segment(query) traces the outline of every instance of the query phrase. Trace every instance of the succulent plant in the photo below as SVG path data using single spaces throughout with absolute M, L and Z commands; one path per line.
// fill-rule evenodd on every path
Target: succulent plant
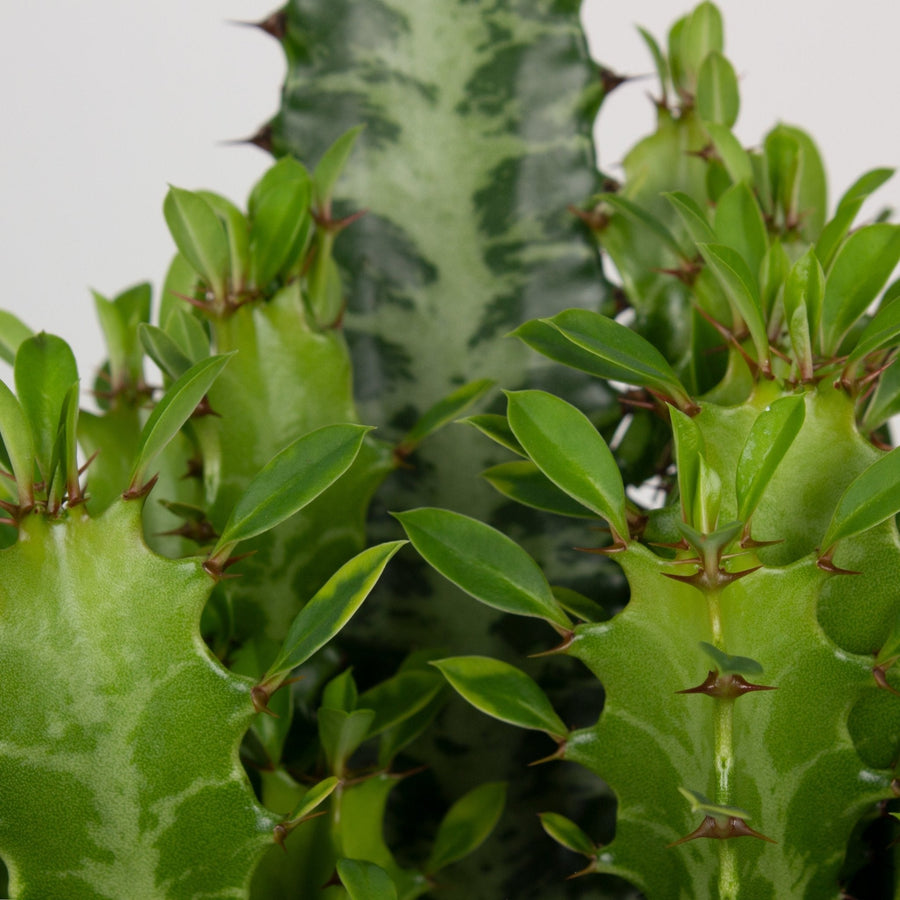
M 665 83 L 658 131 L 629 154 L 622 190 L 594 197 L 584 213 L 618 267 L 639 326 L 668 308 L 681 310 L 684 332 L 658 346 L 617 320 L 577 308 L 517 328 L 521 340 L 559 363 L 626 387 L 637 421 L 650 414 L 669 422 L 671 454 L 643 495 L 627 494 L 614 454 L 588 415 L 561 398 L 540 390 L 508 391 L 506 421 L 473 422 L 521 458 L 504 466 L 507 491 L 526 503 L 585 521 L 584 546 L 614 559 L 627 577 L 632 596 L 624 609 L 611 617 L 591 598 L 553 587 L 523 549 L 486 523 L 442 509 L 424 508 L 397 514 L 412 543 L 437 570 L 483 603 L 506 612 L 545 620 L 559 636 L 551 653 L 579 658 L 604 685 L 606 702 L 595 726 L 572 729 L 525 672 L 484 655 L 451 657 L 434 663 L 461 695 L 494 718 L 550 736 L 547 758 L 579 762 L 607 781 L 619 801 L 613 835 L 589 835 L 557 807 L 541 819 L 551 837 L 589 860 L 583 871 L 623 877 L 651 899 L 690 896 L 727 898 L 832 897 L 871 889 L 872 872 L 855 876 L 860 860 L 847 847 L 895 794 L 900 708 L 896 695 L 898 535 L 900 456 L 886 448 L 885 420 L 896 410 L 897 286 L 887 283 L 900 257 L 900 227 L 879 221 L 853 227 L 863 199 L 891 174 L 881 169 L 862 175 L 827 216 L 821 163 L 811 140 L 797 128 L 778 126 L 756 151 L 746 151 L 730 132 L 737 114 L 737 79 L 722 52 L 721 16 L 705 2 L 670 31 L 668 58 L 652 42 Z M 709 344 L 706 324 L 716 333 L 723 360 L 699 371 L 687 362 Z M 612 536 L 598 547 L 587 529 L 601 519 Z

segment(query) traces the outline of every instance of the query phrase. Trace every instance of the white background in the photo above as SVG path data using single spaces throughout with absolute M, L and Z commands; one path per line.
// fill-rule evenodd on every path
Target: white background
M 278 44 L 260 32 L 226 23 L 230 19 L 260 19 L 272 11 L 268 0 L 155 0 L 151 3 L 123 3 L 119 0 L 60 0 L 36 5 L 3 0 L 0 99 L 4 125 L 0 149 L 0 218 L 1 306 L 13 310 L 32 327 L 63 334 L 74 347 L 85 379 L 103 357 L 89 287 L 111 296 L 137 281 L 150 279 L 158 290 L 172 251 L 160 210 L 167 182 L 189 188 L 210 188 L 241 202 L 270 159 L 255 147 L 223 145 L 222 141 L 249 135 L 275 112 L 285 64 Z M 856 0 L 851 4 L 803 0 L 721 0 L 726 22 L 726 50 L 740 77 L 743 104 L 737 135 L 752 145 L 778 120 L 803 126 L 817 138 L 830 172 L 833 200 L 865 169 L 900 163 L 900 119 L 896 50 L 900 13 L 890 0 Z M 652 62 L 633 25 L 642 24 L 663 41 L 668 25 L 690 7 L 674 0 L 585 0 L 583 11 L 593 55 L 617 71 L 636 75 L 652 72 Z M 596 126 L 603 168 L 612 172 L 627 148 L 653 125 L 653 109 L 644 95 L 656 89 L 652 80 L 628 83 L 610 97 Z M 879 192 L 878 205 L 900 206 L 900 175 Z

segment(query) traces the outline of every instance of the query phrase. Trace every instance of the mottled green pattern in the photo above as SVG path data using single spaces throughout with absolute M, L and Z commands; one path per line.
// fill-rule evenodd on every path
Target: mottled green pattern
M 57 523 L 35 514 L 21 521 L 19 542 L 0 555 L 2 589 L 0 743 L 0 849 L 11 873 L 10 895 L 17 900 L 187 900 L 245 898 L 253 868 L 271 841 L 276 818 L 258 806 L 238 757 L 238 746 L 254 715 L 249 680 L 228 674 L 210 655 L 198 634 L 199 615 L 213 585 L 197 559 L 170 562 L 148 551 L 141 536 L 140 503 L 118 501 L 96 520 L 74 511 Z
M 816 900 L 839 897 L 838 874 L 853 827 L 880 800 L 889 798 L 896 741 L 896 700 L 877 690 L 872 677 L 873 656 L 858 647 L 861 629 L 874 649 L 887 639 L 897 607 L 880 589 L 900 577 L 900 544 L 892 522 L 853 542 L 838 553 L 838 564 L 866 570 L 863 576 L 830 576 L 817 567 L 811 548 L 830 515 L 829 496 L 836 499 L 852 478 L 875 458 L 876 451 L 847 430 L 851 403 L 845 395 L 825 387 L 806 393 L 807 419 L 781 470 L 795 488 L 772 485 L 759 512 L 759 536 L 786 542 L 758 553 L 763 560 L 778 555 L 788 565 L 770 565 L 726 587 L 721 594 L 722 640 L 728 652 L 757 659 L 764 672 L 748 681 L 777 687 L 774 691 L 750 693 L 735 700 L 732 805 L 747 811 L 750 826 L 777 842 L 777 846 L 749 837 L 723 841 L 703 840 L 667 847 L 701 824 L 677 789 L 681 786 L 713 797 L 716 793 L 713 738 L 716 702 L 707 696 L 675 694 L 702 683 L 713 662 L 695 649 L 700 641 L 713 642 L 706 599 L 697 588 L 671 581 L 665 574 L 687 574 L 696 567 L 674 566 L 635 543 L 618 558 L 628 578 L 633 597 L 623 612 L 609 623 L 581 626 L 570 652 L 585 662 L 603 682 L 608 699 L 597 726 L 573 733 L 565 757 L 586 764 L 610 782 L 619 800 L 615 840 L 600 852 L 598 870 L 624 875 L 654 900 L 684 897 L 687 891 L 719 898 L 720 845 L 730 844 L 736 857 L 741 900 L 764 900 L 781 895 Z M 759 402 L 735 410 L 707 404 L 697 419 L 724 485 L 733 485 L 737 458 Z M 822 597 L 842 593 L 841 635 L 821 623 Z M 841 435 L 841 468 L 822 463 L 821 450 Z M 721 522 L 734 520 L 733 492 L 721 514 Z M 865 715 L 865 728 L 848 732 L 848 720 Z M 738 564 L 741 570 L 761 561 L 749 556 Z

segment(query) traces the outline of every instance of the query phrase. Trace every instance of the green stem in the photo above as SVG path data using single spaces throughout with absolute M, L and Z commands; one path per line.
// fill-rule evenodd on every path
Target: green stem
M 734 757 L 733 738 L 733 716 L 734 698 L 716 697 L 714 701 L 716 705 L 715 726 L 716 804 L 724 806 L 732 806 Z M 719 857 L 719 900 L 736 900 L 738 893 L 738 875 L 734 846 L 730 838 L 718 841 Z
M 713 589 L 706 592 L 707 601 L 712 637 L 712 642 L 718 649 L 723 649 L 723 641 L 721 615 L 721 611 L 719 601 L 719 590 Z

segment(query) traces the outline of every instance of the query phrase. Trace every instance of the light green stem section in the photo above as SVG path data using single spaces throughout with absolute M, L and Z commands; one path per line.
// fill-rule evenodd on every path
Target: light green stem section
M 732 806 L 733 783 L 732 779 L 734 764 L 733 729 L 734 698 L 713 698 L 716 705 L 715 724 L 716 803 L 725 806 Z M 718 840 L 720 865 L 719 878 L 719 888 L 720 900 L 737 900 L 738 880 L 737 863 L 733 844 L 730 839 Z

